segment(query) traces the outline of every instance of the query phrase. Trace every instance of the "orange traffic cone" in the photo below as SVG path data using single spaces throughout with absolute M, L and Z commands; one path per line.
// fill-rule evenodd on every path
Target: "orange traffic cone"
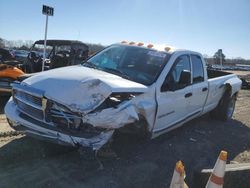
M 225 171 L 227 158 L 227 152 L 225 151 L 221 151 L 219 156 L 214 167 L 213 172 L 210 176 L 210 177 L 207 183 L 206 188 L 221 188 L 223 187 Z
M 170 186 L 170 188 L 188 188 L 188 187 L 184 181 L 185 176 L 185 172 L 183 163 L 180 161 L 179 160 L 176 164 L 176 165 L 173 175 L 172 180 Z

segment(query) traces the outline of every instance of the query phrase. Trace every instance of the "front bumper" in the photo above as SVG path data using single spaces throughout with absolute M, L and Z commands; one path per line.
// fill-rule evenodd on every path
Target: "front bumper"
M 57 131 L 49 129 L 42 127 L 24 119 L 20 116 L 22 114 L 18 111 L 17 107 L 12 98 L 11 97 L 5 107 L 5 113 L 10 125 L 11 126 L 16 130 L 22 130 L 25 134 L 37 137 L 51 141 L 61 144 L 75 146 L 91 147 L 93 150 L 97 150 L 101 148 L 112 136 L 114 131 L 113 130 L 109 130 L 104 132 L 102 132 L 98 135 L 91 138 L 86 138 L 78 137 L 70 135 Z M 51 126 L 49 123 L 47 127 Z

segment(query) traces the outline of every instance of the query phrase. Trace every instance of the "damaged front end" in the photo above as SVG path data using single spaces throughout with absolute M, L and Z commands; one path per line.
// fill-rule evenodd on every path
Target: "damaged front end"
M 98 80 L 88 80 L 87 84 L 83 83 L 81 86 L 85 85 L 86 89 L 91 89 L 91 92 L 86 92 L 84 99 L 81 104 L 75 100 L 70 104 L 64 104 L 69 102 L 59 97 L 53 99 L 40 90 L 31 87 L 27 85 L 13 84 L 13 96 L 7 104 L 5 108 L 5 112 L 11 126 L 15 129 L 21 129 L 27 134 L 33 135 L 49 139 L 60 143 L 69 144 L 73 146 L 91 147 L 94 151 L 100 149 L 103 145 L 109 141 L 113 134 L 115 129 L 118 129 L 128 124 L 133 123 L 139 120 L 138 112 L 131 100 L 139 93 L 112 93 L 110 89 Z

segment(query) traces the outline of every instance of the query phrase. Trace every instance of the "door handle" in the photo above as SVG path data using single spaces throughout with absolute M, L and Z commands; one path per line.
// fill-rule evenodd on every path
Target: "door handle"
M 204 88 L 202 88 L 202 92 L 204 92 L 208 90 L 208 88 L 206 87 Z
M 192 95 L 192 93 L 187 93 L 186 95 L 185 93 L 185 98 L 191 97 Z

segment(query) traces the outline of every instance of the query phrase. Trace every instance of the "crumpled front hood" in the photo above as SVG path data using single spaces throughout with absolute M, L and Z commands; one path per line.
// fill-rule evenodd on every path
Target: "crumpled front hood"
M 27 79 L 22 82 L 23 85 L 28 85 L 34 88 L 44 91 L 46 97 L 68 106 L 71 110 L 79 112 L 83 112 L 87 113 L 94 109 L 98 106 L 113 92 L 146 92 L 148 88 L 143 85 L 120 77 L 109 73 L 90 68 L 77 65 L 78 66 L 73 66 L 61 68 L 43 72 L 33 76 Z

